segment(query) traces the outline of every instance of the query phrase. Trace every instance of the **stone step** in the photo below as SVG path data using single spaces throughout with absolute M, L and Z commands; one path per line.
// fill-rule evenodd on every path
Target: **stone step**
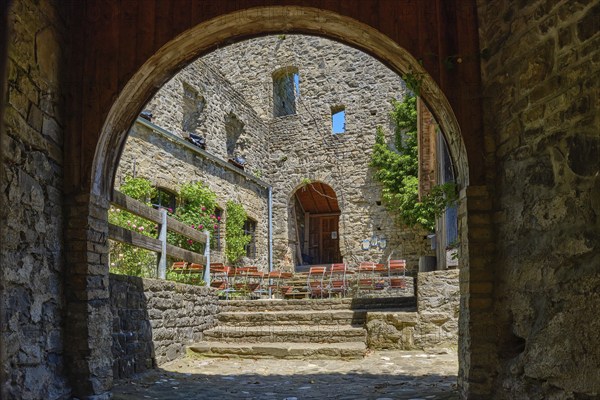
M 188 347 L 188 355 L 193 356 L 216 357 L 265 358 L 310 359 L 323 359 L 332 358 L 353 359 L 365 357 L 366 351 L 366 347 L 364 342 L 324 343 L 293 343 L 289 342 L 269 343 L 254 343 L 244 342 L 234 343 L 212 342 L 203 342 L 197 343 Z
M 416 308 L 416 298 L 413 296 L 405 296 L 403 297 L 365 298 L 321 299 L 268 299 L 246 300 L 221 300 L 219 303 L 222 312 L 233 312 L 237 311 L 244 312 L 259 311 L 263 312 L 272 311 L 287 311 L 296 310 L 300 311 L 313 310 L 366 310 L 389 309 L 407 309 L 407 311 Z
M 293 325 L 348 325 L 361 326 L 365 323 L 367 310 L 348 310 L 344 309 L 338 310 L 318 310 L 298 311 L 294 310 L 284 311 L 231 311 L 221 312 L 218 316 L 219 326 L 233 325 L 238 326 Z
M 288 325 L 286 326 L 219 326 L 209 329 L 204 332 L 205 339 L 208 341 L 233 342 L 248 342 L 252 343 L 261 342 L 266 342 L 325 343 L 348 342 L 366 342 L 366 330 L 362 327 L 355 327 L 348 325 Z

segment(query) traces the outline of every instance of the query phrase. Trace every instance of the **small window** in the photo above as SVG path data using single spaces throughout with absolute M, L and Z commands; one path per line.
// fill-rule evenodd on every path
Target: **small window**
M 255 237 L 256 225 L 256 221 L 249 219 L 248 218 L 244 224 L 244 233 L 251 236 L 251 240 L 245 247 L 246 252 L 246 256 L 250 258 L 256 258 L 256 244 Z
M 228 113 L 225 118 L 226 144 L 226 149 L 228 158 L 232 158 L 235 156 L 240 156 L 244 149 L 243 147 L 243 143 L 240 143 L 240 138 L 244 132 L 244 123 L 238 119 L 236 115 L 232 113 Z
M 332 108 L 332 134 L 338 134 L 345 133 L 345 108 L 342 106 L 338 107 Z
M 161 188 L 157 188 L 157 196 L 152 199 L 151 201 L 153 205 L 158 208 L 165 208 L 170 213 L 175 213 L 176 205 L 176 194 L 165 189 Z
M 200 119 L 205 106 L 205 98 L 199 94 L 197 90 L 190 85 L 184 82 L 183 85 L 183 102 L 182 106 L 183 108 L 182 131 L 194 134 L 201 123 Z
M 291 67 L 287 67 L 276 71 L 273 75 L 273 113 L 275 117 L 291 115 L 296 114 L 296 100 L 300 95 L 300 85 L 299 76 L 297 68 Z

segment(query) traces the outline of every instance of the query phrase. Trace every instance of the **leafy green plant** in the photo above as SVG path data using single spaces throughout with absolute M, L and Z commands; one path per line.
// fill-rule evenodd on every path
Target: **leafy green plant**
M 421 73 L 415 72 L 411 69 L 410 71 L 402 75 L 402 78 L 406 84 L 407 88 L 412 91 L 415 95 L 419 96 L 420 94 L 423 81 L 423 74 Z
M 195 273 L 184 273 L 176 272 L 171 269 L 167 270 L 166 279 L 174 282 L 183 283 L 191 285 L 201 286 L 205 286 L 206 282 L 202 279 L 202 275 Z
M 310 178 L 304 177 L 301 180 L 301 186 L 305 186 L 311 184 L 312 182 L 312 180 Z
M 393 109 L 390 115 L 395 127 L 394 143 L 396 150 L 392 149 L 386 142 L 385 136 L 381 127 L 377 127 L 376 140 L 371 158 L 370 165 L 376 168 L 375 177 L 383 185 L 382 194 L 382 200 L 388 209 L 398 215 L 407 226 L 415 226 L 419 225 L 430 231 L 434 230 L 436 217 L 442 214 L 445 209 L 456 201 L 456 186 L 453 182 L 434 186 L 430 192 L 419 201 L 418 190 L 419 183 L 418 178 L 417 116 L 416 107 L 416 96 L 408 95 L 402 101 L 392 100 Z
M 220 225 L 220 217 L 215 215 L 215 211 L 217 206 L 216 194 L 201 182 L 187 183 L 182 186 L 179 195 L 180 203 L 176 210 L 174 218 L 195 229 L 202 231 L 208 230 L 211 237 L 211 243 L 215 241 L 213 239 Z M 168 232 L 168 242 L 177 246 L 196 252 L 203 253 L 205 247 L 204 243 L 196 242 L 182 235 Z
M 114 273 L 127 275 L 147 277 L 154 277 L 156 273 L 157 258 L 155 253 L 138 247 L 127 244 L 114 241 L 109 242 L 110 271 Z M 156 237 L 157 233 L 157 226 L 152 222 L 115 207 L 110 207 L 108 217 L 109 223 L 131 230 L 150 237 Z M 126 195 L 149 205 L 150 199 L 156 195 L 156 190 L 148 179 L 140 178 L 126 177 L 124 184 L 120 187 L 120 191 Z
M 233 264 L 246 254 L 245 247 L 249 243 L 251 239 L 250 235 L 245 234 L 244 229 L 244 225 L 247 218 L 247 214 L 242 205 L 233 201 L 228 201 L 226 208 L 227 215 L 226 224 L 226 243 L 225 254 L 228 261 Z

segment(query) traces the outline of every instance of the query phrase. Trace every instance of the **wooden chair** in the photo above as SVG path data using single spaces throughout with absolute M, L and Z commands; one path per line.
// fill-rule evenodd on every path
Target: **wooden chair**
M 318 297 L 323 298 L 324 293 L 326 292 L 325 282 L 325 275 L 327 271 L 327 268 L 323 266 L 314 266 L 309 268 L 309 273 L 307 279 L 307 286 L 310 298 L 314 298 Z
M 266 278 L 268 279 L 268 288 L 273 296 L 281 296 L 282 299 L 284 296 L 292 287 L 283 284 L 287 281 L 285 280 L 292 278 L 293 274 L 289 272 L 285 272 L 277 270 L 273 270 L 267 274 Z
M 221 263 L 211 263 L 210 276 L 210 287 L 214 288 L 220 291 L 225 295 L 226 299 L 230 298 L 229 297 L 229 292 L 233 289 L 231 285 L 232 280 L 234 272 L 232 267 L 225 265 Z
M 388 271 L 389 287 L 392 289 L 406 289 L 406 260 L 402 259 L 391 260 L 391 258 L 388 262 Z
M 343 263 L 335 263 L 331 265 L 329 273 L 329 281 L 327 287 L 327 291 L 330 298 L 337 293 L 342 297 L 345 297 L 348 290 L 348 282 L 347 278 L 348 270 L 347 265 Z

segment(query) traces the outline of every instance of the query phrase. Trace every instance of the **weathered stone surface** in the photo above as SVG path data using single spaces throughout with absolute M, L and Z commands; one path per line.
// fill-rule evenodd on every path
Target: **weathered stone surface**
M 598 294 L 598 268 L 600 264 L 598 228 L 600 220 L 593 206 L 598 196 L 595 187 L 600 167 L 598 132 L 600 124 L 597 109 L 599 99 L 597 82 L 599 65 L 598 2 L 591 1 L 530 1 L 515 15 L 522 22 L 515 25 L 516 19 L 502 20 L 504 12 L 516 12 L 512 5 L 479 1 L 478 9 L 481 26 L 481 47 L 490 49 L 490 59 L 482 61 L 482 69 L 486 133 L 495 137 L 500 146 L 496 153 L 497 221 L 497 255 L 489 268 L 494 270 L 494 294 L 496 303 L 485 322 L 489 329 L 476 332 L 483 337 L 486 333 L 497 336 L 497 378 L 481 380 L 498 399 L 531 398 L 595 398 L 600 392 L 600 377 L 589 372 L 600 370 L 597 318 L 590 317 L 600 306 Z M 524 70 L 516 70 L 511 60 L 521 60 L 529 67 Z M 587 85 L 591 70 L 597 83 L 592 87 Z M 471 303 L 478 300 L 471 291 Z M 508 114 L 513 122 L 506 123 Z
M 63 286 L 64 278 L 62 192 L 63 178 L 62 167 L 62 128 L 55 125 L 52 143 L 45 135 L 43 125 L 44 119 L 58 119 L 64 105 L 57 98 L 51 101 L 52 107 L 47 108 L 40 103 L 45 93 L 55 89 L 62 81 L 61 71 L 64 66 L 64 54 L 60 45 L 65 22 L 54 16 L 55 2 L 40 8 L 37 1 L 26 1 L 13 2 L 6 22 L 3 4 L 2 23 L 8 22 L 7 91 L 1 94 L 6 97 L 2 134 L 2 148 L 0 182 L 0 273 L 1 291 L 0 305 L 2 319 L 0 323 L 2 350 L 2 383 L 0 395 L 3 399 L 63 399 L 70 396 L 70 388 L 66 380 L 63 342 L 64 310 Z M 52 53 L 37 50 L 40 28 L 46 26 L 43 43 Z M 52 74 L 38 74 L 38 68 L 47 65 L 52 68 Z
M 216 297 L 209 288 L 194 286 L 159 280 L 146 279 L 110 274 L 110 296 L 112 315 L 112 340 L 113 374 L 116 378 L 125 378 L 184 355 L 186 346 L 202 339 L 204 331 L 214 325 L 219 308 Z
M 367 340 L 369 348 L 376 349 L 399 349 L 403 350 L 420 349 L 427 350 L 445 348 L 456 349 L 458 345 L 458 321 L 460 296 L 459 291 L 459 270 L 447 270 L 443 271 L 422 272 L 418 274 L 417 307 L 417 312 L 368 312 L 366 326 L 368 333 Z

